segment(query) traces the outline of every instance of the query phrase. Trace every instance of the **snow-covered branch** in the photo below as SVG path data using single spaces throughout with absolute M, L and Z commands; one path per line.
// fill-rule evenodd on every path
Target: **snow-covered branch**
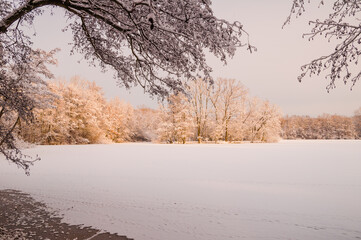
M 297 78 L 301 81 L 306 76 L 318 75 L 324 72 L 326 73 L 326 78 L 330 80 L 327 89 L 328 91 L 336 87 L 336 82 L 340 79 L 345 84 L 352 82 L 351 89 L 361 77 L 361 72 L 359 67 L 357 67 L 361 53 L 361 0 L 355 0 L 346 1 L 342 0 L 334 0 L 332 11 L 326 19 L 322 20 L 316 19 L 308 22 L 312 27 L 311 31 L 312 32 L 302 35 L 310 40 L 322 36 L 329 41 L 334 40 L 338 42 L 333 52 L 326 56 L 322 56 L 301 67 L 302 71 L 301 75 Z M 302 0 L 293 0 L 291 13 L 284 24 L 290 23 L 292 16 L 300 16 L 305 10 L 306 1 Z M 325 1 L 320 1 L 320 6 L 325 4 Z

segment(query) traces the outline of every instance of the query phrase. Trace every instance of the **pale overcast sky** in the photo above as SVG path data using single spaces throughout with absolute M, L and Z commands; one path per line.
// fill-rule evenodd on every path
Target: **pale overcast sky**
M 329 82 L 322 77 L 305 78 L 302 83 L 297 82 L 297 77 L 300 72 L 300 66 L 318 56 L 327 54 L 334 47 L 334 43 L 322 40 L 310 41 L 302 38 L 302 33 L 310 29 L 306 20 L 325 16 L 329 8 L 325 7 L 318 9 L 316 5 L 310 5 L 309 10 L 303 17 L 294 20 L 282 30 L 282 25 L 289 13 L 292 0 L 276 0 L 272 1 L 266 0 L 213 0 L 213 9 L 217 17 L 232 21 L 240 21 L 250 35 L 250 40 L 258 49 L 257 53 L 250 54 L 244 49 L 239 49 L 233 59 L 229 59 L 227 67 L 214 57 L 209 56 L 209 63 L 213 68 L 213 77 L 233 78 L 242 82 L 249 90 L 251 95 L 266 99 L 280 106 L 284 114 L 310 115 L 315 116 L 325 113 L 347 115 L 351 116 L 357 108 L 361 107 L 361 83 L 359 83 L 350 91 L 350 84 L 346 86 L 339 82 L 336 89 L 327 94 L 326 87 Z M 97 68 L 89 67 L 86 61 L 82 60 L 82 56 L 77 54 L 70 56 L 71 47 L 67 44 L 72 41 L 71 33 L 61 31 L 66 24 L 63 11 L 55 8 L 53 16 L 48 10 L 43 16 L 37 17 L 34 26 L 37 34 L 33 39 L 35 46 L 47 50 L 55 48 L 61 48 L 61 52 L 57 56 L 59 63 L 57 67 L 51 68 L 56 77 L 68 79 L 72 76 L 77 75 L 95 82 L 102 87 L 106 97 L 118 96 L 136 107 L 142 105 L 157 108 L 157 101 L 152 99 L 140 89 L 127 90 L 117 87 L 116 83 L 111 72 L 103 73 Z

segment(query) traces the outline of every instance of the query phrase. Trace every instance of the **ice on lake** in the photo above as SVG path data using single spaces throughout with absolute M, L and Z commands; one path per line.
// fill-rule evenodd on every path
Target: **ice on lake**
M 27 178 L 22 171 L 0 158 L 0 189 L 15 189 L 29 193 L 37 200 L 43 201 L 51 208 L 64 215 L 66 222 L 74 224 L 82 224 L 125 235 L 136 240 L 176 240 L 197 239 L 201 240 L 246 239 L 361 239 L 361 141 L 284 141 L 274 144 L 176 145 L 138 144 L 87 145 L 79 146 L 40 146 L 24 151 L 29 154 L 39 154 L 42 158 L 31 170 L 31 176 Z

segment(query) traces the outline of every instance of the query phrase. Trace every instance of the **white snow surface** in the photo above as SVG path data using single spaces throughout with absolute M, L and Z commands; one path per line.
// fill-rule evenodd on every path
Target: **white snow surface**
M 39 154 L 43 159 L 32 167 L 30 177 L 25 176 L 24 172 L 0 158 L 0 189 L 17 189 L 31 194 L 36 200 L 44 202 L 52 209 L 64 216 L 64 221 L 74 224 L 84 224 L 139 240 L 178 240 L 197 239 L 201 240 L 246 239 L 307 239 L 330 240 L 361 239 L 361 141 L 284 141 L 273 144 L 166 145 L 150 144 L 127 144 L 64 146 L 40 146 L 24 151 L 29 154 Z

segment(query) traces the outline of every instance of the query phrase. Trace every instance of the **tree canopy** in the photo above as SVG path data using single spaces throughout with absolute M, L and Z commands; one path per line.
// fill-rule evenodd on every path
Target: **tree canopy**
M 33 18 L 43 13 L 43 7 L 59 7 L 66 10 L 66 15 L 70 20 L 67 29 L 73 32 L 73 50 L 77 50 L 93 63 L 99 63 L 103 69 L 114 69 L 121 85 L 128 87 L 135 85 L 141 85 L 148 93 L 164 96 L 174 90 L 178 91 L 183 89 L 183 81 L 200 77 L 210 78 L 211 69 L 206 62 L 204 50 L 207 49 L 225 63 L 227 56 L 232 56 L 235 52 L 237 47 L 245 46 L 250 50 L 254 49 L 248 42 L 247 34 L 239 22 L 230 23 L 214 16 L 210 0 L 185 0 L 179 1 L 157 0 L 101 0 L 97 1 L 85 0 L 26 0 L 18 1 L 0 0 L 0 42 L 3 48 L 8 51 L 11 44 L 18 45 L 16 51 L 23 52 L 30 46 L 30 41 L 20 27 L 24 24 L 32 24 Z M 30 56 L 23 54 L 25 58 Z

